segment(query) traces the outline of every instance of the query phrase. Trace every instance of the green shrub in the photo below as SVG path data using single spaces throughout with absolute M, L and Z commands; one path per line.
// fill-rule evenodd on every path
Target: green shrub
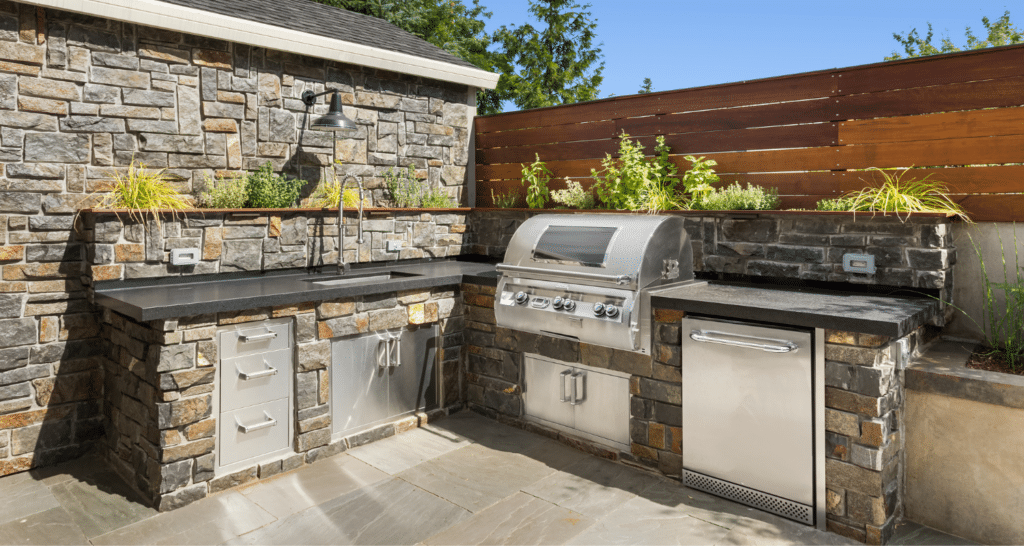
M 748 183 L 746 189 L 736 182 L 724 188 L 713 189 L 709 192 L 698 194 L 690 203 L 691 209 L 696 210 L 773 210 L 778 208 L 779 204 L 778 192 L 776 188 L 767 189 Z
M 682 182 L 684 187 L 684 191 L 690 195 L 691 200 L 698 199 L 714 191 L 713 184 L 719 182 L 720 178 L 714 171 L 713 167 L 717 165 L 716 160 L 707 160 L 702 156 L 698 158 L 691 155 L 683 158 L 691 162 L 691 167 L 686 171 L 682 177 Z
M 491 194 L 493 206 L 499 208 L 518 208 L 519 202 L 519 195 L 514 190 L 504 194 L 500 193 L 496 194 L 492 188 L 491 190 Z
M 255 171 L 247 175 L 246 194 L 246 205 L 250 208 L 288 208 L 294 205 L 300 193 L 302 187 L 307 183 L 303 180 L 285 178 L 274 173 L 272 163 L 268 162 Z
M 203 191 L 199 195 L 200 206 L 208 208 L 235 209 L 242 208 L 246 205 L 247 195 L 247 176 L 237 174 L 229 178 L 214 178 L 204 173 Z
M 844 197 L 839 197 L 839 198 L 819 200 L 816 204 L 816 211 L 838 211 L 842 212 L 847 211 L 851 211 L 854 205 L 852 200 Z
M 159 211 L 164 210 L 179 211 L 193 208 L 190 197 L 179 193 L 170 183 L 163 169 L 151 170 L 141 163 L 136 166 L 134 159 L 124 174 L 116 171 L 112 172 L 115 183 L 111 191 L 100 199 L 94 208 L 128 209 L 129 218 L 141 221 L 148 215 L 160 224 Z
M 422 195 L 421 206 L 424 208 L 455 208 L 457 204 L 452 196 L 442 188 L 435 188 L 437 189 L 427 188 Z
M 619 210 L 640 210 L 655 211 L 681 208 L 681 198 L 676 187 L 679 182 L 678 169 L 669 159 L 669 148 L 666 144 L 663 136 L 657 136 L 655 149 L 656 157 L 648 161 L 644 154 L 644 147 L 638 142 L 631 141 L 627 133 L 623 132 L 620 136 L 618 158 L 614 158 L 608 153 L 602 163 L 602 170 L 591 169 L 591 174 L 595 181 L 592 189 L 604 207 Z
M 528 185 L 527 190 L 526 201 L 530 208 L 543 208 L 545 204 L 550 198 L 548 186 L 552 174 L 544 162 L 539 159 L 539 154 L 535 154 L 535 162 L 529 166 L 521 165 L 523 178 L 521 184 Z
M 594 197 L 591 191 L 583 188 L 582 184 L 567 177 L 565 179 L 567 189 L 561 190 L 555 190 L 551 192 L 552 200 L 569 208 L 582 209 L 590 209 L 594 208 Z
M 383 177 L 391 199 L 398 208 L 452 208 L 458 206 L 453 197 L 442 188 L 426 188 L 423 182 L 415 177 L 415 169 L 411 165 L 405 170 L 394 171 L 391 167 L 384 173 Z

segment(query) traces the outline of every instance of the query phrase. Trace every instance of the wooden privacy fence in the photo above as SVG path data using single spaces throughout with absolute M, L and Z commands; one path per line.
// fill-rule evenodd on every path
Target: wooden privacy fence
M 606 153 L 617 154 L 619 134 L 624 131 L 644 144 L 651 155 L 656 135 L 664 135 L 681 173 L 691 165 L 682 155 L 702 155 L 717 161 L 722 183 L 747 182 L 779 189 L 783 208 L 814 208 L 816 201 L 868 186 L 873 178 L 866 168 L 917 167 L 911 174 L 920 178 L 928 174 L 950 186 L 953 199 L 966 207 L 976 221 L 1024 221 L 1024 79 L 1024 46 L 1019 45 L 793 75 L 760 80 L 623 97 L 476 118 L 477 207 L 492 207 L 491 192 L 525 191 L 520 185 L 521 164 L 533 162 L 536 153 L 554 173 L 552 188 L 565 187 L 560 179 L 567 176 L 588 184 L 591 168 L 598 168 Z

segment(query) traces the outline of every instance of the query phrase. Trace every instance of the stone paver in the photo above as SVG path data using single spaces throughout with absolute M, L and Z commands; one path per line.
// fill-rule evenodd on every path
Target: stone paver
M 720 544 L 725 545 L 856 544 L 846 538 L 807 527 L 682 486 L 678 483 L 582 453 L 543 437 L 512 428 L 465 411 L 420 429 L 344 453 L 271 479 L 214 495 L 172 512 L 159 513 L 136 502 L 129 489 L 94 455 L 51 468 L 0 478 L 0 544 L 610 544 Z M 909 522 L 899 526 L 893 544 L 967 544 L 961 540 Z

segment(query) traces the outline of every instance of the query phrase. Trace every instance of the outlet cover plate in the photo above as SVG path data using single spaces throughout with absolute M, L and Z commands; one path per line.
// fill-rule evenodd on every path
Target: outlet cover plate
M 875 256 L 868 254 L 863 254 L 847 253 L 843 255 L 843 268 L 845 272 L 867 274 L 873 274 L 876 272 L 875 261 Z

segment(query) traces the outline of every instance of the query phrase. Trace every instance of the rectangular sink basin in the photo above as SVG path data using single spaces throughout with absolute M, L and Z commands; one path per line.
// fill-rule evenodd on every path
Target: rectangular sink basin
M 398 272 L 383 272 L 385 273 L 367 274 L 357 274 L 311 277 L 304 280 L 318 286 L 339 286 L 375 283 L 395 279 L 421 276 L 417 274 Z

